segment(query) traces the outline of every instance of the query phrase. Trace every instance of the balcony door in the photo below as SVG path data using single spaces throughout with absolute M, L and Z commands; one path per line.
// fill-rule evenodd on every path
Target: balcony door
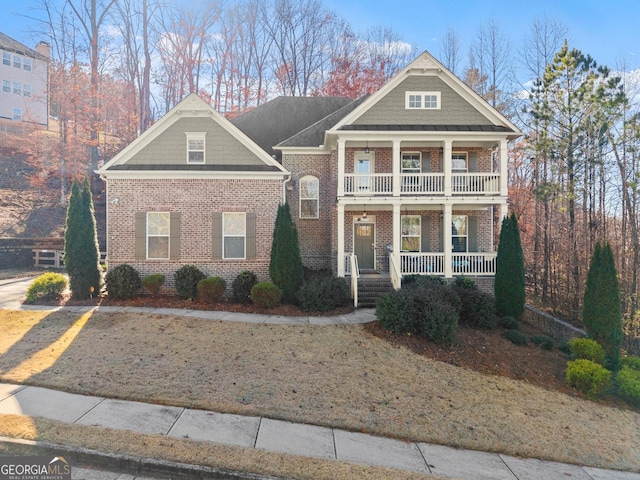
M 360 270 L 371 270 L 375 269 L 375 257 L 374 253 L 375 239 L 375 224 L 371 222 L 359 222 L 354 224 L 354 252 L 358 260 L 358 265 Z
M 370 193 L 372 190 L 372 182 L 373 178 L 367 175 L 374 173 L 374 161 L 372 153 L 356 152 L 354 159 L 355 163 L 354 166 L 354 170 L 357 175 L 356 184 L 356 193 Z

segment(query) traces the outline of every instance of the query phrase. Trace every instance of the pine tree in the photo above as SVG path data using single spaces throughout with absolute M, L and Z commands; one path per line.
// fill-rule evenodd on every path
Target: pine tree
M 494 282 L 494 291 L 496 302 L 496 310 L 499 316 L 512 316 L 519 320 L 524 312 L 525 298 L 525 286 L 524 261 L 517 218 L 513 212 L 511 215 L 503 219 L 496 261 L 496 272 Z
M 99 262 L 99 248 L 93 202 L 88 178 L 85 177 L 82 189 L 77 181 L 73 182 L 67 211 L 64 249 L 65 253 L 65 267 L 70 279 L 70 288 L 74 299 L 85 299 L 100 292 L 102 280 L 101 269 Z
M 296 293 L 303 280 L 303 270 L 298 237 L 297 230 L 290 213 L 289 203 L 279 206 L 274 228 L 269 271 L 272 281 L 283 291 L 283 303 L 296 303 Z
M 608 241 L 601 245 L 599 241 L 595 246 L 590 265 L 586 285 L 583 304 L 583 321 L 589 337 L 601 344 L 606 354 L 607 367 L 613 370 L 618 368 L 622 338 L 622 318 L 619 288 L 613 253 Z

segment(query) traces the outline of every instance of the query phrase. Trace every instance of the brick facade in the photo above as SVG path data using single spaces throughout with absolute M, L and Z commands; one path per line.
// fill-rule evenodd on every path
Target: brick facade
M 252 270 L 262 280 L 269 280 L 269 268 L 271 244 L 278 205 L 282 202 L 282 180 L 234 179 L 110 179 L 109 184 L 109 198 L 119 200 L 109 205 L 107 262 L 110 268 L 126 263 L 134 267 L 142 276 L 154 273 L 165 273 L 165 290 L 169 291 L 174 287 L 173 273 L 184 264 L 195 264 L 208 276 L 219 276 L 225 279 L 229 286 L 237 274 L 244 270 Z M 180 257 L 178 261 L 162 260 L 135 260 L 135 212 L 153 212 L 180 212 Z M 212 252 L 213 212 L 256 212 L 256 258 L 244 260 L 214 260 Z

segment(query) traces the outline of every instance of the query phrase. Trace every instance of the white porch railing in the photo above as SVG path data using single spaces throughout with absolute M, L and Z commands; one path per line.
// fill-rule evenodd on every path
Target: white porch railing
M 396 262 L 395 258 L 392 253 L 389 256 L 389 265 L 390 277 L 392 285 L 395 290 L 399 290 L 401 287 L 401 271 L 399 267 Z
M 350 259 L 351 283 L 351 293 L 353 300 L 355 309 L 358 307 L 358 286 L 359 270 L 357 258 L 356 254 L 351 254 Z
M 490 276 L 495 274 L 495 264 L 496 252 L 485 252 L 483 253 L 453 253 L 451 259 L 452 272 L 454 276 L 464 275 L 475 276 Z M 435 253 L 400 253 L 400 266 L 402 275 L 423 274 L 440 276 L 445 274 L 445 262 L 444 253 L 439 252 Z
M 452 194 L 499 194 L 500 192 L 499 184 L 500 178 L 500 174 L 496 173 L 466 173 L 462 174 L 452 174 Z
M 392 196 L 394 190 L 393 175 L 388 173 L 354 174 L 350 173 L 344 175 L 344 195 Z M 456 195 L 469 194 L 495 195 L 500 193 L 500 173 L 458 173 L 451 175 L 452 187 L 452 194 Z M 445 173 L 431 173 L 409 174 L 400 174 L 400 195 L 443 195 Z

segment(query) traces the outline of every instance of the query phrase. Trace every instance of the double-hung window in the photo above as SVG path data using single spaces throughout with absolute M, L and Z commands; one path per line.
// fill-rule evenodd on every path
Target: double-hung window
M 202 132 L 196 133 L 186 133 L 187 141 L 187 163 L 192 164 L 205 164 L 205 141 L 206 133 Z
M 300 218 L 319 218 L 319 179 L 313 176 L 305 176 L 300 179 Z
M 421 243 L 421 217 L 418 215 L 403 215 L 401 218 L 401 251 L 419 252 Z
M 8 80 L 3 80 L 2 83 L 2 92 L 6 93 L 10 93 L 11 91 L 11 82 Z
M 405 95 L 405 109 L 440 109 L 441 99 L 441 92 L 416 92 L 408 91 Z
M 468 217 L 465 215 L 452 215 L 452 248 L 453 252 L 468 252 Z
M 30 58 L 25 57 L 23 60 L 23 69 L 26 71 L 31 71 L 32 69 L 32 63 Z
M 13 93 L 16 94 L 21 95 L 22 91 L 22 84 L 19 82 L 13 82 Z
M 146 224 L 147 228 L 147 259 L 169 259 L 170 235 L 170 212 L 148 212 Z
M 27 84 L 24 84 L 23 87 L 23 96 L 27 97 L 31 97 L 32 95 L 32 90 L 31 85 Z
M 11 54 L 7 52 L 3 52 L 2 61 L 3 65 L 10 66 L 11 64 Z
M 223 240 L 223 259 L 245 259 L 246 235 L 246 214 L 243 212 L 225 212 L 223 215 L 223 220 L 222 224 L 223 228 L 222 234 Z
M 402 180 L 402 191 L 405 193 L 414 192 L 420 185 L 420 179 L 419 175 L 421 172 L 421 156 L 420 152 L 402 152 L 401 157 L 401 171 L 403 175 Z
M 21 68 L 22 66 L 22 59 L 20 56 L 14 55 L 13 58 L 13 66 L 16 68 Z
M 21 121 L 22 119 L 22 110 L 19 108 L 13 108 L 12 117 L 13 120 L 17 121 Z

